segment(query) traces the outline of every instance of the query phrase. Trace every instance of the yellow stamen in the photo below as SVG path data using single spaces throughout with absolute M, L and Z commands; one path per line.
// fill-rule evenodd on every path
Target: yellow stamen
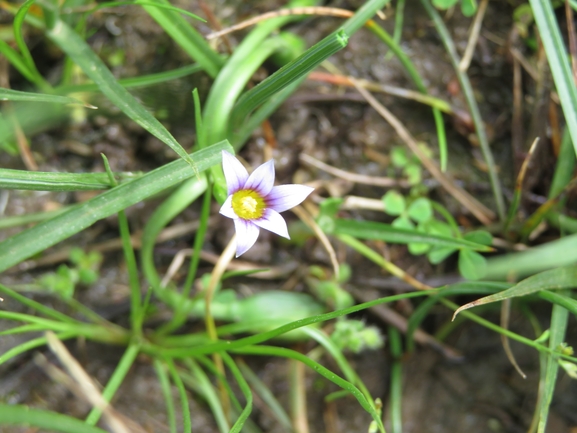
M 233 194 L 232 201 L 232 207 L 236 215 L 245 220 L 251 220 L 261 218 L 266 207 L 265 202 L 258 192 L 251 190 L 240 190 Z

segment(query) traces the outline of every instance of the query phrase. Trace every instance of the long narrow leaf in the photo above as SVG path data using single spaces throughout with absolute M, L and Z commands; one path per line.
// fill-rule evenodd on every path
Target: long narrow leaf
M 397 228 L 388 224 L 370 221 L 362 221 L 343 219 L 336 219 L 333 233 L 352 236 L 360 239 L 375 240 L 379 240 L 387 242 L 407 244 L 410 243 L 424 243 L 436 246 L 442 247 L 465 248 L 477 251 L 488 252 L 493 251 L 493 248 L 488 246 L 462 239 L 424 233 L 416 230 Z
M 63 21 L 58 21 L 52 29 L 47 31 L 47 36 L 69 56 L 99 87 L 103 94 L 130 118 L 170 147 L 182 158 L 188 161 L 188 156 L 186 152 L 165 127 L 150 113 L 123 87 L 118 82 L 102 61 L 81 37 Z
M 551 2 L 548 0 L 529 0 L 533 13 L 546 54 L 566 120 L 567 127 L 571 136 L 575 152 L 577 155 L 577 89 L 573 77 L 567 54 L 564 45 L 563 40 Z
M 82 101 L 71 97 L 38 93 L 19 91 L 8 89 L 0 88 L 0 100 L 7 101 L 17 101 L 40 102 L 45 102 L 67 104 L 72 104 L 83 105 L 89 108 L 97 108 Z
M 7 426 L 35 427 L 44 430 L 58 431 L 64 433 L 106 433 L 106 431 L 96 427 L 87 425 L 82 421 L 72 417 L 46 410 L 35 409 L 22 405 L 16 405 L 0 404 L 0 425 Z
M 122 184 L 101 194 L 94 198 L 74 207 L 50 220 L 43 222 L 0 243 L 0 272 L 41 251 L 81 231 L 99 220 L 137 203 L 194 175 L 190 167 L 182 160 L 178 160 L 159 168 L 137 179 Z M 231 150 L 230 145 L 225 141 L 189 155 L 195 163 L 199 171 L 204 171 L 221 160 L 221 150 Z
M 172 38 L 190 57 L 200 64 L 209 75 L 214 78 L 217 74 L 224 61 L 208 44 L 200 34 L 177 12 L 159 7 L 171 4 L 165 0 L 155 0 L 143 2 L 136 0 L 136 4 L 141 4 L 142 6 Z M 159 6 L 153 5 L 157 2 Z
M 522 281 L 510 288 L 501 292 L 477 300 L 464 305 L 455 311 L 453 318 L 461 311 L 477 306 L 493 302 L 509 299 L 513 297 L 524 296 L 543 290 L 562 289 L 577 287 L 577 264 L 570 266 L 557 268 L 537 274 Z
M 0 168 L 0 189 L 7 189 L 45 191 L 79 191 L 102 190 L 111 188 L 110 182 L 106 173 L 68 173 L 46 172 L 32 172 L 24 170 L 20 170 L 4 169 Z M 115 178 L 128 180 L 137 177 L 132 173 L 115 173 Z

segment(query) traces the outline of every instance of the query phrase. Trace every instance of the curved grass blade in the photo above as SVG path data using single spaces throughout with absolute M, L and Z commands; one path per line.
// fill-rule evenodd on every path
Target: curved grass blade
M 87 76 L 97 84 L 104 95 L 129 117 L 176 152 L 179 156 L 194 167 L 186 152 L 165 127 L 150 113 L 123 87 L 117 81 L 111 72 L 83 39 L 63 21 L 59 20 L 53 28 L 47 31 L 47 36 L 79 66 Z
M 19 91 L 10 89 L 0 88 L 0 100 L 5 101 L 17 101 L 42 102 L 82 105 L 88 108 L 96 109 L 98 108 L 74 98 L 65 96 L 29 92 Z
M 28 351 L 37 347 L 46 345 L 47 341 L 45 336 L 32 339 L 25 342 L 8 350 L 0 356 L 0 365 L 12 358 Z M 63 340 L 75 337 L 77 337 L 77 333 L 73 332 L 63 332 L 57 334 L 59 339 Z M 2 423 L 2 418 L 0 414 L 0 426 Z
M 33 82 L 40 87 L 46 89 L 51 87 L 44 79 L 37 69 L 31 54 L 24 40 L 22 33 L 22 26 L 27 13 L 30 8 L 36 0 L 28 0 L 22 4 L 15 16 L 13 25 L 14 33 L 14 38 L 22 56 L 22 58 L 33 77 Z
M 512 287 L 503 291 L 477 300 L 464 305 L 457 309 L 453 316 L 453 320 L 462 311 L 473 307 L 514 297 L 529 295 L 542 290 L 565 289 L 577 287 L 577 264 L 571 266 L 561 267 L 540 273 L 524 280 Z
M 268 407 L 268 408 L 273 414 L 276 420 L 285 431 L 292 431 L 292 424 L 288 415 L 280 403 L 275 397 L 270 389 L 250 368 L 243 360 L 240 360 L 238 364 L 243 376 L 250 384 L 260 398 Z
M 230 355 L 224 351 L 219 354 L 221 356 L 235 378 L 246 400 L 246 404 L 238 418 L 231 428 L 230 433 L 240 433 L 244 425 L 252 411 L 253 399 L 252 392 L 248 384 L 242 375 L 238 367 Z
M 46 410 L 35 409 L 22 405 L 16 405 L 0 404 L 0 425 L 7 426 L 22 426 L 28 427 L 32 426 L 44 430 L 56 431 L 64 433 L 106 433 L 106 431 L 96 427 L 87 425 L 82 421 L 72 417 Z
M 169 4 L 164 4 L 139 0 L 138 3 L 140 5 L 147 5 L 162 9 L 169 10 L 182 14 L 186 15 L 194 19 L 198 20 L 202 22 L 207 22 L 204 19 L 186 10 L 181 8 L 175 7 Z M 100 9 L 113 7 L 130 5 L 134 5 L 136 3 L 133 1 L 114 1 L 110 2 L 99 3 L 91 12 L 95 11 Z
M 24 170 L 0 169 L 0 189 L 19 190 L 48 191 L 80 191 L 103 190 L 110 189 L 112 185 L 110 183 L 107 173 L 66 173 L 44 172 L 33 172 Z M 140 177 L 132 173 L 114 173 L 115 177 L 125 181 Z
M 559 368 L 558 359 L 558 355 L 554 353 L 550 353 L 547 357 L 547 363 L 543 380 L 544 386 L 541 402 L 539 409 L 539 420 L 537 433 L 545 433 L 548 418 L 549 410 L 553 397 L 557 377 Z M 549 343 L 549 349 L 556 351 L 560 345 L 564 342 L 568 319 L 568 311 L 563 307 L 558 305 L 554 305 L 552 310 Z
M 76 206 L 50 220 L 39 223 L 34 227 L 18 234 L 0 243 L 0 272 L 5 270 L 25 259 L 44 250 L 90 226 L 95 222 L 141 201 L 194 175 L 187 163 L 182 160 L 177 160 L 152 171 L 141 177 L 122 184 L 101 194 L 94 198 Z M 199 171 L 203 171 L 220 162 L 221 158 L 221 150 L 231 151 L 232 149 L 228 142 L 224 141 L 194 153 L 189 156 L 196 165 Z
M 350 314 L 384 303 L 394 302 L 401 299 L 426 296 L 439 292 L 434 289 L 426 292 L 413 292 L 390 296 L 382 298 L 337 311 L 313 316 L 294 321 L 269 331 L 248 337 L 233 341 L 223 341 L 210 344 L 206 344 L 196 347 L 172 348 L 161 348 L 157 346 L 143 346 L 143 350 L 149 352 L 158 353 L 160 350 L 164 356 L 168 356 L 176 358 L 185 358 L 193 356 L 206 355 L 222 351 L 226 351 L 251 345 L 255 345 L 305 326 L 330 320 L 339 317 Z
M 328 36 L 303 53 L 303 54 L 280 69 L 243 95 L 238 101 L 232 112 L 230 124 L 233 128 L 236 125 L 241 125 L 252 110 L 267 100 L 273 95 L 308 73 L 329 57 L 347 46 L 348 40 L 348 36 L 346 32 L 342 30 L 334 33 Z
M 500 181 L 497 174 L 495 162 L 489 144 L 480 111 L 474 95 L 474 91 L 467 74 L 459 69 L 460 60 L 453 40 L 443 20 L 435 8 L 431 5 L 430 0 L 420 0 L 427 13 L 433 21 L 438 32 L 449 55 L 468 105 L 471 116 L 474 123 L 482 153 L 488 168 L 489 177 L 499 217 L 501 221 L 505 221 L 505 205 Z
M 122 78 L 117 81 L 120 85 L 126 88 L 134 88 L 150 86 L 185 77 L 199 72 L 203 70 L 201 66 L 197 64 L 194 64 L 174 69 L 167 71 L 134 77 L 128 78 Z M 88 84 L 69 85 L 65 85 L 54 88 L 57 93 L 65 94 L 79 92 L 92 92 L 99 91 L 98 85 L 94 83 L 86 83 Z
M 305 355 L 291 349 L 269 346 L 246 346 L 241 348 L 230 350 L 235 353 L 274 356 L 284 357 L 297 360 L 303 363 L 338 386 L 350 392 L 356 398 L 359 403 L 373 418 L 383 433 L 384 429 L 382 422 L 372 402 L 368 400 L 365 396 L 357 387 L 311 359 Z
M 165 0 L 156 0 L 143 2 L 136 0 L 135 4 L 141 4 L 143 8 L 172 38 L 189 56 L 200 64 L 206 72 L 213 78 L 217 75 L 225 60 L 212 49 L 201 35 L 178 13 L 174 11 L 164 9 L 162 7 L 171 6 L 169 2 Z
M 15 300 L 45 316 L 60 322 L 67 323 L 78 323 L 78 321 L 58 311 L 46 306 L 43 304 L 28 298 L 13 290 L 1 284 L 0 285 L 0 291 L 3 295 L 8 296 Z
M 370 221 L 362 221 L 343 219 L 335 219 L 333 234 L 342 235 L 349 235 L 360 239 L 373 240 L 381 240 L 386 242 L 406 244 L 411 243 L 424 243 L 440 247 L 464 248 L 484 252 L 491 252 L 495 250 L 492 247 L 462 239 L 424 233 L 416 230 L 397 228 L 388 224 Z
M 575 152 L 577 155 L 577 91 L 566 51 L 553 8 L 550 1 L 534 0 L 529 0 L 533 13 L 546 54 L 561 103 L 565 117 L 567 126 L 571 136 Z
M 33 83 L 36 81 L 36 78 L 33 70 L 32 72 L 22 56 L 14 49 L 10 46 L 4 41 L 0 39 L 0 52 L 10 63 L 15 68 L 29 81 Z
M 183 420 L 183 432 L 191 432 L 191 422 L 190 407 L 188 397 L 185 389 L 184 384 L 171 358 L 167 358 L 165 362 L 171 376 L 172 380 L 177 388 L 179 395 L 181 403 L 181 408 Z
M 428 95 L 427 89 L 418 71 L 412 61 L 402 49 L 386 31 L 374 21 L 371 20 L 366 23 L 367 27 L 371 31 L 388 46 L 392 53 L 394 53 L 403 66 L 417 88 L 423 95 Z M 436 128 L 439 150 L 439 156 L 441 169 L 444 173 L 446 171 L 448 156 L 446 135 L 443 116 L 439 108 L 433 107 L 432 110 Z
M 110 402 L 119 388 L 135 360 L 139 352 L 140 346 L 138 342 L 132 342 L 123 355 L 108 382 L 102 392 L 102 397 L 106 402 Z M 85 421 L 87 425 L 95 425 L 102 414 L 102 410 L 95 406 L 90 412 Z
M 504 279 L 511 276 L 519 278 L 528 275 L 537 273 L 551 268 L 573 264 L 577 261 L 577 233 L 530 249 L 522 252 L 509 254 L 493 258 L 487 260 L 485 279 Z
M 186 383 L 202 395 L 212 412 L 219 429 L 221 433 L 228 433 L 230 428 L 229 422 L 221 404 L 214 386 L 209 378 L 202 368 L 191 358 L 182 360 L 190 370 L 194 379 L 194 381 L 188 379 L 188 376 L 183 375 L 183 378 Z
M 160 359 L 156 358 L 153 363 L 154 368 L 156 372 L 161 388 L 163 396 L 165 401 L 170 433 L 176 433 L 176 416 L 173 396 L 171 391 L 170 382 L 168 375 L 166 371 L 165 366 Z

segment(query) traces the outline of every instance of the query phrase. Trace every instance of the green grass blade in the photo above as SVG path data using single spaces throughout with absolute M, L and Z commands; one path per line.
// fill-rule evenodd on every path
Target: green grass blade
M 96 427 L 87 425 L 82 421 L 72 417 L 46 410 L 35 409 L 22 405 L 14 405 L 0 404 L 0 425 L 5 426 L 11 426 L 34 427 L 47 431 L 47 430 L 65 433 L 106 433 L 106 431 Z
M 76 206 L 50 220 L 39 223 L 34 227 L 24 231 L 0 243 L 0 272 L 5 270 L 25 259 L 44 250 L 90 226 L 95 222 L 141 201 L 194 175 L 189 165 L 182 160 L 177 160 L 152 171 L 141 177 L 120 185 L 101 194 L 94 198 Z M 230 145 L 225 141 L 191 154 L 190 157 L 194 162 L 200 172 L 221 161 L 221 150 L 231 150 Z
M 171 391 L 169 378 L 164 365 L 160 359 L 156 358 L 153 363 L 158 379 L 160 383 L 163 396 L 165 401 L 170 433 L 176 433 L 176 417 L 173 397 Z
M 268 407 L 284 430 L 289 432 L 292 428 L 292 423 L 287 413 L 266 384 L 262 382 L 260 378 L 243 361 L 239 361 L 239 367 L 243 375 L 250 384 L 260 398 Z
M 132 342 L 128 347 L 119 362 L 111 377 L 102 392 L 102 396 L 105 401 L 110 402 L 119 388 L 136 358 L 139 352 L 140 344 Z M 94 407 L 86 418 L 86 424 L 95 426 L 103 412 L 98 408 Z
M 0 218 L 0 230 L 7 228 L 30 224 L 49 219 L 55 216 L 68 210 L 69 206 L 64 206 L 61 208 L 50 211 L 34 213 L 30 213 L 25 215 L 18 215 Z
M 488 296 L 466 304 L 459 308 L 455 313 L 453 319 L 460 312 L 467 309 L 493 302 L 500 301 L 514 297 L 529 295 L 542 290 L 565 289 L 577 287 L 577 264 L 572 266 L 560 267 L 534 275 L 522 281 L 510 288 L 501 292 Z
M 484 158 L 488 168 L 489 177 L 499 217 L 501 221 L 505 221 L 505 205 L 500 182 L 497 172 L 495 162 L 490 148 L 482 118 L 474 94 L 473 88 L 469 79 L 466 73 L 460 70 L 459 65 L 460 60 L 451 36 L 441 17 L 434 7 L 431 5 L 430 0 L 420 0 L 426 11 L 433 21 L 438 32 L 449 55 L 463 92 L 468 105 L 478 138 L 480 147 Z
M 296 59 L 287 64 L 253 88 L 245 93 L 238 101 L 233 110 L 231 117 L 231 126 L 234 127 L 242 124 L 247 116 L 258 106 L 267 100 L 276 93 L 308 73 L 329 57 L 347 46 L 348 40 L 347 33 L 342 30 L 329 35 L 325 38 L 306 51 Z
M 145 87 L 160 84 L 169 81 L 185 77 L 202 71 L 202 67 L 198 64 L 194 64 L 163 72 L 145 75 L 137 77 L 119 79 L 117 83 L 126 88 L 134 88 Z M 61 94 L 65 94 L 79 92 L 94 92 L 99 91 L 98 85 L 94 83 L 86 83 L 88 84 L 69 85 L 65 85 L 55 88 L 55 91 Z
M 46 345 L 47 342 L 46 337 L 39 337 L 27 341 L 4 352 L 0 357 L 0 365 L 12 358 L 28 351 L 35 348 Z M 64 332 L 56 334 L 60 340 L 72 338 L 78 335 L 74 332 Z
M 324 377 L 338 386 L 350 392 L 356 398 L 359 403 L 373 418 L 376 423 L 380 426 L 380 430 L 384 432 L 381 420 L 374 406 L 372 401 L 368 400 L 362 392 L 355 386 L 305 355 L 293 350 L 284 348 L 268 346 L 247 346 L 237 349 L 230 350 L 235 353 L 257 355 L 276 356 L 283 357 L 300 361 Z
M 156 8 L 168 10 L 176 12 L 180 14 L 186 15 L 196 20 L 206 23 L 206 20 L 186 10 L 181 8 L 175 7 L 169 4 L 163 4 L 159 2 L 149 2 L 140 0 L 136 4 L 143 5 L 148 5 L 156 7 Z M 101 3 L 90 12 L 101 9 L 113 7 L 129 5 L 133 5 L 136 3 L 133 1 L 113 1 Z
M 43 304 L 28 298 L 13 290 L 4 285 L 0 284 L 0 293 L 13 299 L 47 317 L 61 322 L 68 323 L 78 323 L 76 320 L 58 311 L 46 306 Z M 3 304 L 6 305 L 6 299 Z
M 551 199 L 561 194 L 564 189 L 572 179 L 577 159 L 571 143 L 571 137 L 567 127 L 564 132 L 558 157 L 554 175 L 549 192 L 548 198 Z
M 391 430 L 392 433 L 402 433 L 402 354 L 403 356 L 401 339 L 399 329 L 389 326 L 388 331 L 389 339 L 388 339 L 391 355 L 393 359 L 391 367 L 390 390 L 390 408 Z
M 172 149 L 183 159 L 188 161 L 188 156 L 186 152 L 165 127 L 150 113 L 123 87 L 118 82 L 102 61 L 79 35 L 64 22 L 60 20 L 52 29 L 47 31 L 47 36 L 81 68 L 85 74 L 97 84 L 104 95 L 122 111 L 133 120 Z
M 34 83 L 36 80 L 35 72 L 29 69 L 29 67 L 21 55 L 16 50 L 11 47 L 4 41 L 0 39 L 0 52 L 9 62 L 15 68 L 30 82 Z
M 82 105 L 91 108 L 97 108 L 90 105 L 88 105 L 84 102 L 74 98 L 65 96 L 19 91 L 10 89 L 0 88 L 0 100 L 7 101 L 16 101 L 39 102 L 44 102 L 66 104 Z
M 407 244 L 410 243 L 425 243 L 435 246 L 444 247 L 463 248 L 485 252 L 490 252 L 494 249 L 488 246 L 462 239 L 424 233 L 416 230 L 397 228 L 388 224 L 370 221 L 362 221 L 343 219 L 336 219 L 332 233 L 338 235 L 346 235 L 368 240 L 381 240 L 386 242 Z
M 539 412 L 539 420 L 537 433 L 545 433 L 549 410 L 550 405 L 552 400 L 559 368 L 557 360 L 558 356 L 554 354 L 550 354 L 547 358 L 547 364 L 545 372 L 544 387 Z M 550 331 L 549 342 L 549 349 L 556 350 L 560 344 L 564 342 L 568 319 L 568 312 L 565 308 L 558 305 L 554 305 L 552 311 Z
M 487 263 L 485 279 L 505 279 L 512 276 L 519 278 L 528 275 L 537 273 L 552 268 L 574 264 L 577 260 L 577 233 L 518 253 L 507 254 L 502 256 L 487 259 Z
M 159 297 L 161 295 L 159 290 L 161 281 L 154 263 L 154 247 L 156 242 L 156 238 L 166 225 L 201 195 L 206 189 L 209 184 L 205 175 L 201 175 L 200 179 L 196 178 L 192 178 L 187 180 L 157 207 L 147 222 L 144 228 L 142 238 L 142 244 L 140 257 L 141 261 L 141 267 L 144 275 Z
M 190 370 L 196 380 L 195 387 L 200 389 L 215 418 L 215 420 L 221 433 L 228 433 L 230 428 L 228 421 L 225 415 L 216 391 L 209 378 L 199 365 L 193 359 L 184 359 L 184 362 Z M 184 376 L 185 381 L 186 383 L 186 376 Z
M 227 352 L 221 352 L 220 355 L 227 366 L 233 375 L 246 399 L 246 404 L 238 418 L 231 428 L 230 433 L 240 433 L 245 423 L 252 412 L 253 398 L 251 389 L 234 361 Z
M 36 172 L 21 170 L 4 169 L 0 168 L 0 189 L 7 189 L 45 191 L 82 191 L 103 190 L 111 188 L 111 184 L 106 173 L 68 173 L 46 172 Z M 124 181 L 137 178 L 134 173 L 114 173 L 115 178 Z
M 193 356 L 205 355 L 223 351 L 228 351 L 250 345 L 255 345 L 287 333 L 296 329 L 309 325 L 322 322 L 363 310 L 379 304 L 394 302 L 402 299 L 425 296 L 438 293 L 438 290 L 430 290 L 426 292 L 414 292 L 391 296 L 360 304 L 344 309 L 324 314 L 317 315 L 294 321 L 272 330 L 248 337 L 233 341 L 225 341 L 204 345 L 197 347 L 171 348 L 164 348 L 157 346 L 153 346 L 143 347 L 143 349 L 155 353 L 161 352 L 164 356 L 179 358 Z
M 572 140 L 575 153 L 577 154 L 577 89 L 573 77 L 571 68 L 553 7 L 550 1 L 536 0 L 529 1 L 533 10 L 533 15 L 538 28 L 540 37 L 544 47 L 565 117 L 566 123 Z
M 177 388 L 179 395 L 181 404 L 181 408 L 183 419 L 183 432 L 191 432 L 191 419 L 190 408 L 187 394 L 182 380 L 172 360 L 167 358 L 166 363 L 169 370 L 172 380 Z
M 350 37 L 357 31 L 370 19 L 391 0 L 369 0 L 362 5 L 355 13 L 352 17 L 347 20 L 340 28 Z
M 33 82 L 41 88 L 48 89 L 51 87 L 44 79 L 38 71 L 31 54 L 24 40 L 22 33 L 22 27 L 29 8 L 34 4 L 36 0 L 28 0 L 22 4 L 15 16 L 13 25 L 14 33 L 14 38 L 22 56 L 23 60 L 27 66 L 28 69 L 31 73 L 33 78 Z
M 143 9 L 155 20 L 190 57 L 200 64 L 209 75 L 214 78 L 224 63 L 222 58 L 211 48 L 205 40 L 179 13 L 159 7 L 153 4 L 161 6 L 170 6 L 169 2 L 165 0 L 158 0 L 142 2 L 136 0 L 135 4 L 142 4 Z
M 577 317 L 577 300 L 571 297 L 561 293 L 549 291 L 542 291 L 538 294 L 540 298 L 565 308 Z
M 295 81 L 271 97 L 258 108 L 255 111 L 247 120 L 234 131 L 230 137 L 231 144 L 237 152 L 249 138 L 256 128 L 276 110 L 287 98 L 291 96 L 306 78 L 304 75 L 301 79 Z

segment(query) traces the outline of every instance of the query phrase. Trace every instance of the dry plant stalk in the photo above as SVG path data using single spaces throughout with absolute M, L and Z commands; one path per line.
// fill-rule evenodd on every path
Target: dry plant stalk
M 52 331 L 47 331 L 45 334 L 48 346 L 66 369 L 70 377 L 56 367 L 38 358 L 47 373 L 54 379 L 60 381 L 78 396 L 85 399 L 94 407 L 102 411 L 103 416 L 107 424 L 113 433 L 126 433 L 145 432 L 142 428 L 132 421 L 130 430 L 122 419 L 120 414 L 116 412 L 104 398 L 95 382 L 86 372 L 74 357 L 70 353 L 65 346 Z
M 312 166 L 335 176 L 351 182 L 369 185 L 385 187 L 393 187 L 397 186 L 404 187 L 410 187 L 409 183 L 405 181 L 400 181 L 392 178 L 384 177 L 377 177 L 348 172 L 331 166 L 307 154 L 300 154 L 300 160 L 310 166 Z
M 237 31 L 256 24 L 262 21 L 279 17 L 295 15 L 307 15 L 330 16 L 345 18 L 349 18 L 354 15 L 354 12 L 345 9 L 326 7 L 297 7 L 295 8 L 287 8 L 262 14 L 244 21 L 228 28 L 209 34 L 205 37 L 209 40 Z M 386 18 L 381 10 L 376 13 L 383 20 Z
M 438 167 L 431 159 L 427 157 L 419 147 L 416 141 L 402 123 L 386 108 L 374 98 L 372 94 L 357 84 L 355 79 L 351 78 L 356 87 L 359 92 L 367 101 L 396 131 L 401 138 L 431 174 L 450 194 L 466 208 L 482 223 L 487 226 L 495 217 L 494 212 L 489 209 L 467 192 L 453 183 Z
M 326 235 L 318 225 L 312 216 L 301 206 L 297 206 L 291 209 L 295 215 L 301 219 L 305 224 L 311 228 L 327 252 L 329 256 L 333 269 L 334 278 L 339 281 L 340 269 L 336 254 L 334 249 Z
M 459 70 L 463 72 L 467 71 L 470 65 L 478 39 L 480 32 L 482 23 L 488 4 L 489 0 L 482 0 L 480 4 L 471 29 L 471 32 L 465 52 L 459 64 Z

